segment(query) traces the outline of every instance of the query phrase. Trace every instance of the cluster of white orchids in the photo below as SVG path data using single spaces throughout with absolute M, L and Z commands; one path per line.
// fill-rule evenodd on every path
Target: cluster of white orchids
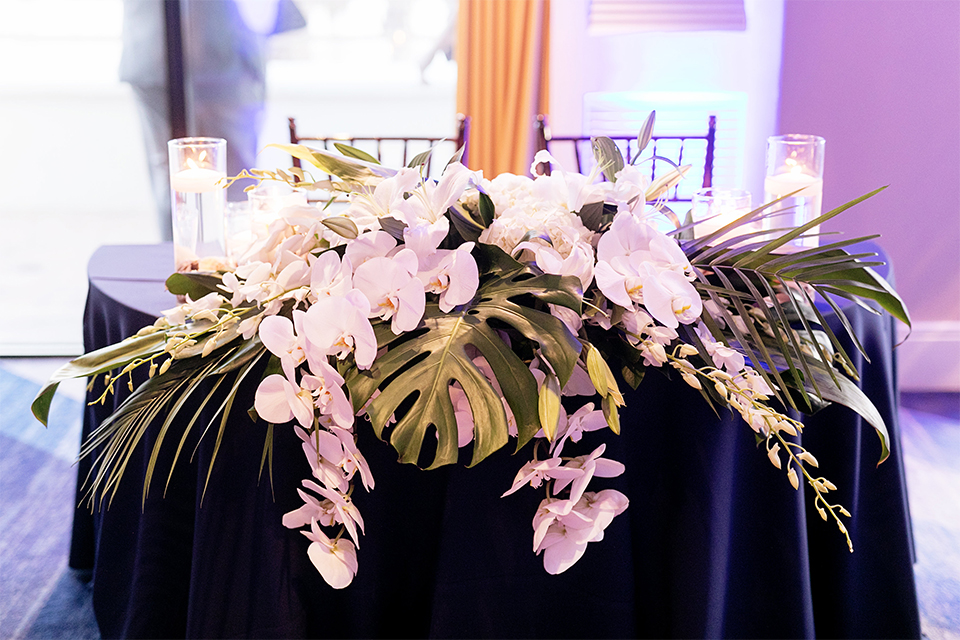
M 605 528 L 628 507 L 628 498 L 616 489 L 588 490 L 593 479 L 620 476 L 625 465 L 603 457 L 604 444 L 583 455 L 565 455 L 587 432 L 609 427 L 619 431 L 616 409 L 624 400 L 596 349 L 583 339 L 585 324 L 618 331 L 641 354 L 643 366 L 672 367 L 692 387 L 710 385 L 765 440 L 771 461 L 780 469 L 783 446 L 789 481 L 797 487 L 797 469 L 810 478 L 802 464 L 817 464 L 806 451 L 780 434 L 795 434 L 801 424 L 767 407 L 769 388 L 739 352 L 716 340 L 699 324 L 705 303 L 694 287 L 695 272 L 677 241 L 651 224 L 657 210 L 646 203 L 649 177 L 635 166 L 625 165 L 613 182 L 562 171 L 536 176 L 534 166 L 555 160 L 540 151 L 528 176 L 504 174 L 490 180 L 456 162 L 449 164 L 438 181 L 425 179 L 417 168 L 404 168 L 374 184 L 354 185 L 347 207 L 333 214 L 317 206 L 295 206 L 282 210 L 265 235 L 240 258 L 236 269 L 222 274 L 221 290 L 171 309 L 160 322 L 169 327 L 204 320 L 215 323 L 216 334 L 203 344 L 203 356 L 239 334 L 249 341 L 255 334 L 280 363 L 257 387 L 254 406 L 259 417 L 272 424 L 293 423 L 310 468 L 299 492 L 304 504 L 283 517 L 284 526 L 301 530 L 311 542 L 307 553 L 326 582 L 336 589 L 349 585 L 357 571 L 357 552 L 364 523 L 351 497 L 357 473 L 366 491 L 374 488 L 374 475 L 356 444 L 355 424 L 366 408 L 355 410 L 337 363 L 350 358 L 359 370 L 369 370 L 381 355 L 375 325 L 398 335 L 418 329 L 429 301 L 446 313 L 475 299 L 482 274 L 474 256 L 475 242 L 441 249 L 451 230 L 450 208 L 476 210 L 481 191 L 494 203 L 494 216 L 477 241 L 495 246 L 540 273 L 577 277 L 585 303 L 582 315 L 560 304 L 549 309 L 583 345 L 582 355 L 560 394 L 567 397 L 567 408 L 557 403 L 549 423 L 536 434 L 535 459 L 523 465 L 504 497 L 527 485 L 547 491 L 533 518 L 533 548 L 550 574 L 562 573 L 581 558 L 589 542 L 602 540 Z M 455 410 L 459 447 L 469 446 L 475 435 L 474 415 L 464 389 L 454 382 L 448 389 Z M 577 213 L 598 202 L 616 213 L 603 233 L 590 230 Z M 698 367 L 688 360 L 699 350 L 677 338 L 679 325 L 692 325 L 713 361 Z M 557 379 L 536 354 L 527 364 L 541 387 Z M 188 335 L 167 344 L 166 352 L 179 358 L 200 347 Z M 503 393 L 489 364 L 477 350 L 471 358 L 498 393 Z M 516 423 L 508 403 L 503 401 L 511 436 L 517 436 Z M 583 406 L 568 414 L 570 398 L 583 396 Z M 615 406 L 595 408 L 598 393 Z M 812 478 L 827 492 L 830 483 Z M 383 230 L 391 218 L 394 234 Z

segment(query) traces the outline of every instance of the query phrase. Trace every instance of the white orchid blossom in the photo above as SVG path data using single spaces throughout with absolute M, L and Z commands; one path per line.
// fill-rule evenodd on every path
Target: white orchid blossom
M 567 462 L 563 467 L 568 471 L 577 471 L 581 473 L 567 473 L 558 478 L 554 488 L 554 492 L 560 492 L 570 483 L 570 500 L 563 504 L 557 504 L 552 507 L 559 515 L 566 515 L 575 503 L 579 500 L 593 476 L 607 478 L 619 476 L 625 469 L 624 465 L 617 461 L 600 457 L 606 448 L 606 444 L 602 444 L 590 454 L 583 456 L 579 456 Z
M 577 443 L 581 440 L 583 433 L 607 428 L 606 420 L 601 410 L 594 410 L 594 403 L 590 402 L 584 405 L 572 414 L 568 416 L 565 409 L 561 406 L 561 414 L 557 431 L 557 437 L 551 448 L 551 455 L 558 457 L 562 454 L 564 443 L 568 441 Z
M 169 323 L 174 326 L 184 324 L 188 318 L 195 318 L 203 312 L 208 312 L 221 307 L 225 301 L 223 297 L 215 292 L 212 292 L 195 301 L 191 300 L 188 296 L 187 301 L 173 308 L 163 311 L 162 313 Z
M 347 245 L 345 256 L 355 270 L 368 260 L 380 257 L 386 257 L 397 245 L 397 241 L 389 234 L 379 230 L 362 233 Z
M 382 180 L 373 189 L 365 188 L 353 194 L 351 204 L 344 213 L 362 224 L 369 224 L 379 218 L 386 217 L 395 217 L 402 220 L 403 212 L 397 209 L 404 201 L 404 194 L 414 189 L 421 179 L 418 170 L 406 167 L 399 170 L 393 177 Z
M 423 315 L 425 303 L 425 292 L 423 284 L 416 276 L 418 269 L 418 258 L 412 250 L 405 249 L 390 258 L 381 257 L 371 258 L 359 266 L 354 273 L 354 284 L 368 299 L 371 307 L 368 317 L 392 320 L 391 329 L 397 335 L 415 328 L 419 323 Z
M 675 328 L 680 324 L 690 324 L 698 320 L 702 311 L 702 301 L 695 289 L 688 280 L 681 275 L 673 271 L 665 271 L 658 274 L 652 273 L 652 268 L 648 266 L 648 276 L 645 282 L 644 305 L 653 317 L 669 328 Z
M 420 261 L 421 269 L 416 277 L 422 282 L 426 292 L 439 295 L 439 309 L 445 313 L 450 312 L 454 307 L 469 302 L 474 296 L 479 286 L 479 271 L 475 260 L 471 254 L 473 243 L 465 243 L 455 250 L 441 250 L 434 253 L 427 259 Z
M 409 225 L 414 226 L 421 222 L 434 223 L 442 219 L 447 210 L 457 202 L 461 197 L 468 184 L 478 182 L 479 175 L 459 163 L 451 163 L 446 167 L 439 182 L 425 181 L 420 188 L 412 191 L 411 196 L 395 207 L 404 214 L 404 219 Z
M 315 298 L 343 296 L 352 289 L 352 279 L 353 265 L 347 257 L 342 260 L 335 251 L 326 251 L 314 259 L 311 265 L 310 283 L 309 284 L 311 292 Z
M 352 541 L 339 538 L 332 540 L 325 535 L 314 519 L 309 532 L 302 532 L 311 542 L 308 548 L 308 556 L 327 584 L 336 589 L 341 589 L 349 586 L 358 570 L 358 565 L 356 548 Z
M 302 321 L 306 313 L 297 309 L 294 313 L 294 321 L 282 316 L 271 316 L 263 319 L 259 326 L 258 333 L 262 343 L 272 354 L 280 358 L 281 366 L 288 380 L 294 379 L 294 370 L 305 361 L 306 355 L 303 348 L 302 329 Z
M 553 575 L 566 571 L 581 558 L 585 551 L 588 543 L 602 540 L 604 531 L 614 518 L 625 510 L 630 502 L 620 491 L 608 489 L 597 493 L 584 493 L 574 504 L 572 500 L 544 500 L 534 519 L 535 538 L 534 551 L 538 554 L 543 551 L 545 571 Z
M 288 377 L 274 373 L 262 380 L 256 392 L 254 406 L 259 416 L 270 423 L 281 424 L 288 422 L 295 418 L 303 426 L 308 428 L 312 426 L 314 418 L 314 407 L 312 394 L 309 389 L 302 388 Z
M 341 360 L 353 352 L 357 366 L 361 369 L 369 369 L 376 355 L 377 345 L 373 328 L 369 320 L 370 303 L 360 290 L 354 289 L 342 297 L 329 297 L 321 298 L 308 309 L 302 322 L 302 332 L 312 346 L 325 356 L 334 356 Z

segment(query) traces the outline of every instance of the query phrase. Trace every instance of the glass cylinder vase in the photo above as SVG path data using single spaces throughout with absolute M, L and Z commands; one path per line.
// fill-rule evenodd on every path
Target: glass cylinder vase
M 751 195 L 748 191 L 737 189 L 705 188 L 698 191 L 693 195 L 691 214 L 693 221 L 697 223 L 694 229 L 694 238 L 704 238 L 722 228 L 751 211 Z M 712 240 L 711 244 L 716 245 L 737 236 L 760 230 L 758 222 L 753 221 L 742 224 L 732 231 Z
M 765 202 L 770 202 L 794 192 L 798 192 L 768 209 L 771 213 L 778 212 L 765 219 L 765 229 L 781 229 L 800 226 L 821 215 L 823 182 L 825 139 L 814 135 L 789 134 L 767 138 L 766 175 L 764 183 Z M 791 243 L 797 249 L 816 247 L 819 243 L 817 235 L 819 231 L 819 225 L 807 231 L 807 237 L 798 238 Z
M 224 217 L 226 198 L 225 186 L 226 170 L 226 140 L 218 138 L 192 137 L 168 141 L 175 268 L 178 272 L 191 271 L 215 271 L 226 267 L 226 250 L 224 238 Z

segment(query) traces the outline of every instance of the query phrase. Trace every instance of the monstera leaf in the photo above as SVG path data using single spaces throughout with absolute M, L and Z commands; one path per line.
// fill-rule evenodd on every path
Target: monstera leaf
M 492 277 L 482 283 L 473 301 L 446 314 L 435 305 L 427 305 L 421 327 L 406 335 L 394 336 L 386 324 L 378 325 L 378 345 L 387 348 L 370 371 L 350 370 L 344 375 L 356 410 L 363 408 L 381 439 L 393 416 L 398 420 L 389 433 L 389 441 L 398 451 L 402 462 L 417 463 L 427 435 L 435 427 L 437 435 L 436 453 L 429 469 L 458 461 L 458 430 L 449 386 L 456 381 L 467 396 L 474 421 L 474 440 L 471 467 L 508 442 L 507 416 L 500 395 L 471 358 L 473 349 L 483 355 L 493 372 L 516 421 L 521 447 L 540 430 L 537 384 L 527 365 L 496 329 L 507 326 L 539 346 L 539 352 L 563 384 L 569 379 L 580 353 L 580 344 L 565 325 L 546 311 L 534 308 L 538 301 L 580 310 L 579 282 L 577 278 L 538 274 L 524 268 L 506 271 L 495 270 Z

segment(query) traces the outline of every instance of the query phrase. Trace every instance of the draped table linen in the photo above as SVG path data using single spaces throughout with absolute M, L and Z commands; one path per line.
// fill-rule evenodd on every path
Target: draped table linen
M 168 435 L 149 496 L 143 499 L 143 477 L 158 424 L 147 430 L 110 505 L 90 511 L 82 504 L 75 514 L 71 567 L 94 569 L 94 610 L 105 637 L 920 637 L 912 542 L 898 421 L 892 320 L 852 306 L 846 310 L 871 358 L 861 365 L 863 387 L 884 417 L 890 434 L 891 458 L 875 469 L 881 448 L 873 429 L 847 408 L 833 406 L 807 419 L 802 441 L 819 459 L 821 472 L 839 486 L 833 496 L 853 514 L 847 522 L 857 552 L 851 555 L 835 525 L 819 519 L 805 484 L 796 492 L 756 446 L 753 431 L 725 410 L 717 417 L 694 389 L 651 368 L 621 413 L 622 435 L 585 433 L 580 453 L 607 442 L 606 455 L 627 465 L 623 476 L 596 483 L 625 492 L 631 505 L 568 572 L 549 576 L 532 550 L 532 519 L 543 493 L 529 488 L 500 499 L 531 450 L 514 457 L 509 446 L 470 470 L 463 463 L 428 472 L 397 463 L 396 452 L 360 423 L 359 448 L 368 459 L 377 487 L 369 494 L 359 486 L 352 496 L 367 525 L 358 550 L 360 568 L 352 585 L 340 591 L 328 587 L 307 559 L 307 538 L 281 525 L 282 514 L 301 506 L 296 490 L 310 471 L 291 426 L 276 427 L 272 479 L 259 469 L 266 426 L 245 416 L 260 376 L 247 378 L 231 415 L 204 494 L 217 428 L 199 440 L 209 416 L 197 423 L 166 488 L 167 471 L 181 434 Z M 177 302 L 162 286 L 173 264 L 171 245 L 101 247 L 88 264 L 90 287 L 84 321 L 85 348 L 92 351 L 132 334 Z M 85 435 L 115 409 L 126 388 L 120 384 L 117 398 L 85 410 Z M 78 475 L 78 505 L 90 462 L 82 460 Z M 176 421 L 181 429 L 193 412 L 187 409 Z

